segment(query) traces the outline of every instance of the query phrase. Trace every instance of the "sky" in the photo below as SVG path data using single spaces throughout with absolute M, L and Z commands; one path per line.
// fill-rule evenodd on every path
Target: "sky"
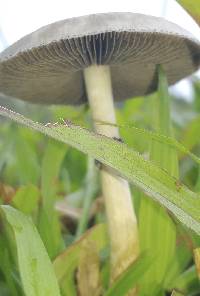
M 135 12 L 159 16 L 163 16 L 187 29 L 192 31 L 195 36 L 200 39 L 200 29 L 175 0 L 125 0 L 121 1 L 117 0 L 102 0 L 98 1 L 92 0 L 50 0 L 2 0 L 0 14 L 0 26 L 9 44 L 14 42 L 23 36 L 47 24 L 66 18 L 100 12 Z
M 102 0 L 98 1 L 92 0 L 50 0 L 1 0 L 0 21 L 0 52 L 4 47 L 13 43 L 25 35 L 34 31 L 40 27 L 59 20 L 71 17 L 94 13 L 109 12 L 134 12 L 147 14 L 157 16 L 161 16 L 181 26 L 192 33 L 196 38 L 200 40 L 200 28 L 175 0 L 125 0 L 121 1 L 117 0 Z M 191 89 L 189 84 L 185 80 L 175 88 L 177 91 L 183 89 L 186 96 L 191 96 Z

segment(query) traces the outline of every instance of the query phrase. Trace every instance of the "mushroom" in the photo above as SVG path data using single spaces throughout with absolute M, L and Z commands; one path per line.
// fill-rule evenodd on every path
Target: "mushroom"
M 120 138 L 118 128 L 112 125 L 102 125 L 97 122 L 116 123 L 113 97 L 119 101 L 140 95 L 145 95 L 156 90 L 158 81 L 156 68 L 157 64 L 162 64 L 167 76 L 170 85 L 194 72 L 200 64 L 200 43 L 188 32 L 176 25 L 164 19 L 140 14 L 128 13 L 123 12 L 88 15 L 64 20 L 46 26 L 26 36 L 5 50 L 0 56 L 0 91 L 4 93 L 30 102 L 46 104 L 82 104 L 88 100 L 91 110 L 96 132 L 112 138 Z M 111 272 L 113 280 L 137 258 L 139 251 L 139 246 L 136 217 L 134 211 L 128 182 L 119 176 L 102 167 L 101 171 L 102 189 L 105 202 L 111 245 Z

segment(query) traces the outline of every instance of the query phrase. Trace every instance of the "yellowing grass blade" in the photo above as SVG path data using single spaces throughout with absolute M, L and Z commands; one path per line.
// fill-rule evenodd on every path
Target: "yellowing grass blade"
M 194 257 L 196 268 L 197 273 L 199 280 L 200 278 L 200 248 L 196 248 L 195 250 L 194 248 Z
M 92 244 L 95 249 L 95 253 L 99 255 L 100 251 L 106 247 L 108 243 L 107 233 L 105 224 L 98 224 L 87 231 L 79 240 L 74 243 L 63 252 L 57 256 L 54 262 L 54 269 L 62 291 L 64 295 L 69 295 L 71 296 L 76 295 L 75 291 L 74 278 L 74 274 L 75 270 L 78 266 L 79 262 L 83 263 L 82 256 L 82 249 L 89 244 Z M 94 266 L 96 275 L 99 276 L 97 268 L 96 262 L 92 262 L 96 264 L 90 268 L 93 268 Z M 98 293 L 99 283 L 99 279 L 96 279 L 96 284 L 95 289 Z M 80 284 L 83 289 L 83 282 L 79 282 L 79 286 Z M 83 281 L 87 279 L 87 275 L 85 275 Z M 81 272 L 83 272 L 83 265 L 81 268 Z M 90 269 L 90 280 L 92 276 Z M 90 259 L 94 259 L 93 255 Z M 79 275 L 80 273 L 80 266 L 79 268 Z M 89 287 L 87 286 L 85 289 Z

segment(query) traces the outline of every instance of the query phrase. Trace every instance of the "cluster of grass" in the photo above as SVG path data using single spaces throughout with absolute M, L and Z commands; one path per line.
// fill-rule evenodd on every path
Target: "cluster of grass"
M 0 195 L 1 205 L 0 250 L 0 295 L 28 296 L 59 295 L 76 295 L 87 296 L 110 295 L 127 295 L 128 291 L 134 287 L 138 296 L 191 295 L 199 295 L 200 291 L 198 276 L 199 257 L 198 253 L 200 228 L 198 192 L 200 188 L 199 159 L 193 155 L 189 155 L 188 150 L 198 156 L 200 149 L 199 137 L 200 119 L 199 115 L 200 89 L 199 81 L 194 84 L 195 100 L 190 102 L 168 96 L 165 78 L 161 77 L 158 93 L 148 97 L 142 97 L 127 101 L 117 107 L 117 116 L 123 140 L 128 146 L 107 138 L 97 136 L 83 127 L 91 129 L 90 114 L 87 107 L 45 107 L 27 106 L 25 103 L 13 107 L 30 118 L 34 118 L 34 122 L 1 108 L 1 114 L 41 132 L 39 133 L 1 117 L 0 134 Z M 139 223 L 139 233 L 141 249 L 141 256 L 113 283 L 109 282 L 109 260 L 110 254 L 106 223 L 105 211 L 99 183 L 98 169 L 95 164 L 94 158 L 110 166 L 132 182 L 132 194 Z M 75 123 L 66 125 L 61 119 L 67 119 Z M 35 122 L 52 123 L 46 127 Z M 51 139 L 41 133 L 46 134 L 55 139 Z M 180 146 L 173 137 L 180 141 Z

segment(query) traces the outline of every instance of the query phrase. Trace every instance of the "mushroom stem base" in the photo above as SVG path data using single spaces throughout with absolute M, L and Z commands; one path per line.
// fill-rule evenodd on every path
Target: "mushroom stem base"
M 136 216 L 135 215 L 129 186 L 128 182 L 119 176 L 112 174 L 107 170 L 101 169 L 102 191 L 104 198 L 109 229 L 111 249 L 111 281 L 115 280 L 138 256 L 139 250 L 139 246 L 137 226 Z M 116 122 L 110 72 L 109 66 L 100 66 L 94 65 L 85 69 L 84 74 L 85 81 L 88 98 L 92 113 L 95 130 L 99 133 L 111 137 L 119 138 L 119 130 L 115 126 L 99 124 L 99 122 L 116 123 Z

